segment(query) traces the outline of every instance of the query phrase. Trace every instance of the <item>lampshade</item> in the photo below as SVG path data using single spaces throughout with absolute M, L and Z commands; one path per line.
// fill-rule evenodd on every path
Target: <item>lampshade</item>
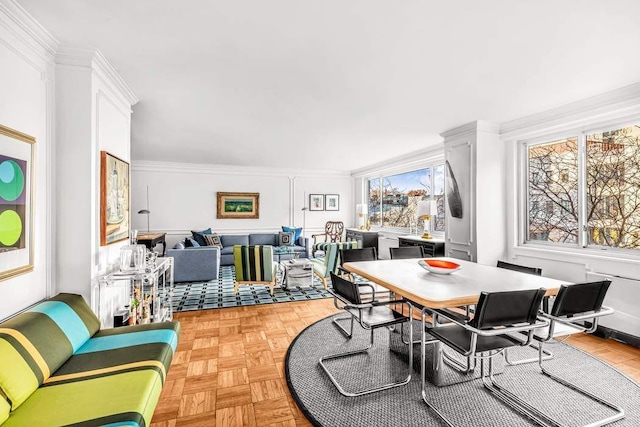
M 422 200 L 424 201 L 419 201 L 417 205 L 417 215 L 419 218 L 424 216 L 427 215 L 431 215 L 431 201 L 429 200 Z
M 367 214 L 368 208 L 367 204 L 357 204 L 356 207 L 356 213 L 359 214 L 363 214 L 363 215 Z

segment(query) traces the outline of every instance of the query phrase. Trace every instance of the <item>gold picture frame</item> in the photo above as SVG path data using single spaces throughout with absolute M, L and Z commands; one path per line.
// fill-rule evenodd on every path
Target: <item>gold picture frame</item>
M 34 267 L 34 182 L 35 138 L 31 136 L 10 128 L 0 125 L 0 281 L 33 271 Z
M 217 192 L 217 219 L 259 219 L 259 193 L 224 192 Z
M 130 230 L 130 186 L 129 163 L 105 151 L 101 151 L 100 197 L 100 229 L 101 247 L 124 240 L 129 238 Z

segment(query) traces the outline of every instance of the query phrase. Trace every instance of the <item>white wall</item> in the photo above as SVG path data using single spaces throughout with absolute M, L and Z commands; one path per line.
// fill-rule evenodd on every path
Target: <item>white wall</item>
M 57 270 L 55 281 L 55 292 L 68 292 L 81 294 L 95 309 L 96 303 L 92 299 L 99 275 L 114 269 L 121 245 L 128 244 L 127 240 L 104 246 L 100 246 L 100 163 L 103 150 L 129 163 L 130 157 L 130 133 L 131 105 L 138 101 L 101 53 L 95 49 L 63 46 L 57 51 L 56 94 L 58 156 L 56 182 L 57 216 L 56 229 L 57 233 L 55 259 Z
M 0 282 L 0 320 L 46 297 L 49 293 L 51 282 L 52 207 L 51 189 L 54 152 L 54 144 L 52 120 L 53 114 L 53 81 L 54 77 L 53 56 L 56 46 L 55 40 L 12 1 L 0 0 L 0 81 L 0 124 L 32 136 L 36 138 L 36 147 L 34 193 L 34 271 Z
M 347 173 L 331 171 L 313 171 L 252 167 L 232 167 L 220 165 L 204 165 L 155 162 L 134 162 L 132 166 L 132 227 L 143 231 L 147 229 L 146 214 L 137 215 L 138 211 L 146 208 L 146 191 L 148 185 L 149 193 L 150 229 L 167 233 L 167 243 L 170 248 L 179 240 L 190 234 L 190 230 L 201 230 L 210 227 L 220 234 L 269 232 L 281 230 L 281 226 L 306 226 L 305 234 L 309 236 L 324 229 L 325 222 L 332 220 L 343 221 L 346 226 L 353 226 L 354 206 L 351 176 Z M 260 192 L 260 208 L 259 219 L 216 219 L 216 192 Z M 340 194 L 339 211 L 308 211 L 303 215 L 302 207 L 308 206 L 309 193 Z

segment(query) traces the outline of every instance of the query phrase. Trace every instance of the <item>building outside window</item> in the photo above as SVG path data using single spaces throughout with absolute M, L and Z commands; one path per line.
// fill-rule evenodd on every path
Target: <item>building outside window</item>
M 637 250 L 640 246 L 638 238 L 640 231 L 640 125 L 633 125 L 599 132 L 587 132 L 561 139 L 527 145 L 526 152 L 527 181 L 526 186 L 527 207 L 525 241 L 545 241 L 551 243 Z
M 437 205 L 437 214 L 432 223 L 433 230 L 444 232 L 445 213 L 444 206 L 444 165 L 441 164 L 393 175 L 368 178 L 368 206 L 369 220 L 372 225 L 389 228 L 401 228 L 409 230 L 422 229 L 422 220 L 417 219 L 417 205 L 419 201 L 430 200 Z

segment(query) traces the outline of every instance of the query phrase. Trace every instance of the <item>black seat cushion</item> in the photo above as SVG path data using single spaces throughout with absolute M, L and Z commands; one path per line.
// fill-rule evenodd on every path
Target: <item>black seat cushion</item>
M 385 306 L 375 306 L 361 309 L 362 315 L 361 322 L 365 327 L 372 328 L 376 328 L 391 325 L 408 321 L 408 317 L 394 310 L 392 310 Z M 359 314 L 359 310 L 355 308 L 346 308 L 346 310 L 358 319 Z
M 442 327 L 431 328 L 427 330 L 431 335 L 461 354 L 467 354 L 470 350 L 472 332 L 459 326 L 444 326 Z M 478 335 L 476 347 L 476 353 L 481 352 L 505 348 L 518 345 L 522 345 L 520 341 L 508 335 L 501 335 L 489 337 Z

